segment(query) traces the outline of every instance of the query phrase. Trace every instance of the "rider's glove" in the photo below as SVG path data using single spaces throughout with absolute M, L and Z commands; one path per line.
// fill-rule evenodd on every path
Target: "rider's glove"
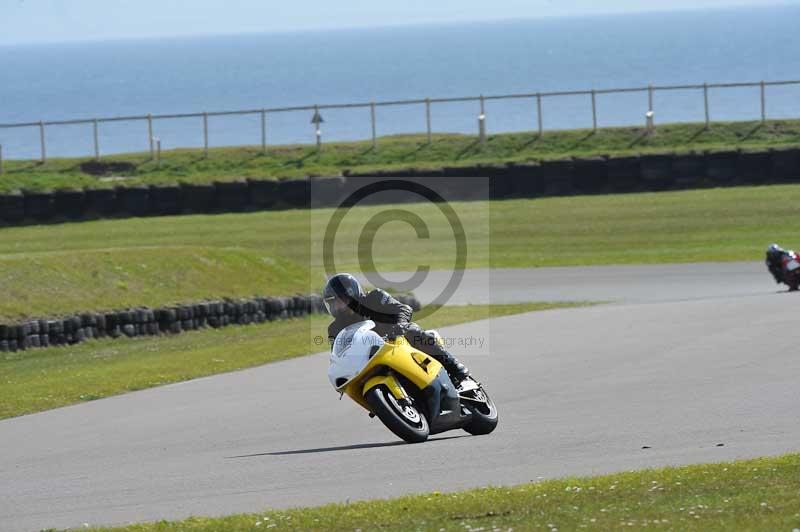
M 405 335 L 406 331 L 406 326 L 401 324 L 393 324 L 390 329 L 386 336 L 390 339 L 394 339 Z

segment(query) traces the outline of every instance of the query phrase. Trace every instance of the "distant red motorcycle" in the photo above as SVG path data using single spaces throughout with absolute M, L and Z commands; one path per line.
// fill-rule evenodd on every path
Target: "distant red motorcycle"
M 800 286 L 800 255 L 792 250 L 784 250 L 775 244 L 770 246 L 767 252 L 766 264 L 775 279 L 777 283 L 782 283 L 787 285 L 791 291 L 797 291 Z
M 793 251 L 789 251 L 782 259 L 783 282 L 789 286 L 790 290 L 796 291 L 800 285 L 800 255 Z

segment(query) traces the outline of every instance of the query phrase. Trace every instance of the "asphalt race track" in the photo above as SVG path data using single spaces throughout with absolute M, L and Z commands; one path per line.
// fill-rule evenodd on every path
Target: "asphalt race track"
M 798 294 L 781 293 L 761 264 L 705 265 L 518 270 L 493 273 L 491 294 L 494 301 L 534 299 L 587 299 L 615 301 L 609 305 L 527 314 L 445 329 L 447 339 L 472 344 L 456 350 L 490 391 L 500 410 L 500 426 L 491 436 L 471 437 L 462 432 L 445 433 L 422 445 L 405 445 L 349 400 L 339 401 L 326 379 L 326 355 L 316 355 L 247 370 L 134 393 L 0 422 L 0 530 L 9 531 L 213 515 L 399 495 L 414 492 L 519 483 L 568 475 L 586 475 L 655 466 L 725 460 L 800 451 L 800 361 L 796 349 Z M 470 282 L 452 300 L 479 302 L 484 291 Z

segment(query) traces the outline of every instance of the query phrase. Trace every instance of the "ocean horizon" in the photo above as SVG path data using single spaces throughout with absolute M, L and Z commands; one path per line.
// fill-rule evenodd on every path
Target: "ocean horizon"
M 0 89 L 0 124 L 152 114 L 171 114 L 394 100 L 634 87 L 656 85 L 773 81 L 800 79 L 800 33 L 796 29 L 800 6 L 780 5 L 768 7 L 546 18 L 496 22 L 254 34 L 0 46 L 0 70 L 5 74 Z M 486 102 L 488 132 L 535 131 L 537 122 L 535 99 Z M 747 120 L 760 118 L 759 88 L 712 90 L 709 109 L 713 120 Z M 262 134 L 259 115 L 209 118 L 209 139 L 211 146 L 258 145 Z M 544 129 L 591 128 L 591 104 L 586 95 L 545 99 L 543 113 Z M 599 127 L 642 124 L 647 106 L 646 93 L 597 96 Z M 368 139 L 371 134 L 369 109 L 324 110 L 323 139 L 328 140 Z M 655 93 L 656 122 L 703 121 L 702 91 Z M 99 140 L 102 154 L 147 150 L 149 143 L 145 122 L 101 124 Z M 92 125 L 47 127 L 48 156 L 89 156 L 94 153 Z M 310 143 L 314 140 L 310 112 L 268 114 L 267 140 L 269 144 Z M 433 105 L 431 118 L 434 132 L 475 132 L 479 110 L 475 101 Z M 425 106 L 378 107 L 377 135 L 425 132 Z M 162 139 L 165 148 L 203 146 L 202 120 L 195 118 L 154 122 L 154 135 Z M 35 128 L 0 129 L 0 143 L 6 158 L 36 158 L 39 153 L 39 130 Z M 771 118 L 800 118 L 800 85 L 767 89 L 767 115 Z

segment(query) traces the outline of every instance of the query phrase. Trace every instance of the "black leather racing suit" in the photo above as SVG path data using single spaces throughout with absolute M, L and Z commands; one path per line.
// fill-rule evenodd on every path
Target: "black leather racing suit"
M 783 252 L 778 253 L 767 253 L 766 264 L 768 269 L 775 279 L 776 283 L 784 283 L 784 278 L 782 262 L 783 256 L 787 253 Z
M 467 372 L 465 367 L 451 354 L 443 347 L 437 343 L 435 337 L 411 321 L 413 311 L 411 307 L 402 303 L 383 290 L 376 289 L 355 301 L 351 312 L 344 316 L 337 317 L 328 327 L 328 340 L 332 343 L 341 330 L 352 324 L 369 319 L 376 323 L 375 332 L 381 336 L 397 336 L 403 334 L 413 347 L 431 356 L 441 363 L 451 376 L 466 376 Z

